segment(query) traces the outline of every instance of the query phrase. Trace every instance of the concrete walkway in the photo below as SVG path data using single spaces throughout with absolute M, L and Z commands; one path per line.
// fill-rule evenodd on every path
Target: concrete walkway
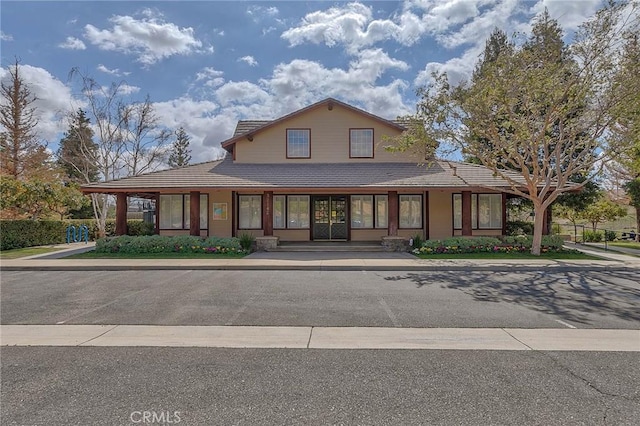
M 79 346 L 120 347 L 199 347 L 222 348 L 288 348 L 311 349 L 436 349 L 440 350 L 569 351 L 621 351 L 640 352 L 640 330 L 564 329 L 465 328 L 387 328 L 365 327 L 309 327 L 181 326 L 107 325 L 1 325 L 0 330 L 0 339 L 2 346 Z
M 58 271 L 73 270 L 77 271 L 88 270 L 280 270 L 401 270 L 405 271 L 485 269 L 490 270 L 509 270 L 516 268 L 523 270 L 560 269 L 613 269 L 623 267 L 640 268 L 640 258 L 610 251 L 606 252 L 579 245 L 569 244 L 568 248 L 576 249 L 603 260 L 498 259 L 494 260 L 478 259 L 421 259 L 407 253 L 365 252 L 260 252 L 238 259 L 91 259 L 70 259 L 62 257 L 75 253 L 91 250 L 94 243 L 76 243 L 58 246 L 60 251 L 16 259 L 0 259 L 0 269 L 7 271 L 14 270 L 51 270 Z

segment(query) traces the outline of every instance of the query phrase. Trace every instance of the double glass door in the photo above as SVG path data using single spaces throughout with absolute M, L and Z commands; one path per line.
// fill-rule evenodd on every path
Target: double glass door
M 346 240 L 348 235 L 347 222 L 347 196 L 317 196 L 313 197 L 313 240 Z

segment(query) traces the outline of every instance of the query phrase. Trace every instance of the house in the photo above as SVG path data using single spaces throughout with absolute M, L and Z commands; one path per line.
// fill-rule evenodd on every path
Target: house
M 432 161 L 424 165 L 406 153 L 392 153 L 385 149 L 385 138 L 401 134 L 405 129 L 401 122 L 388 120 L 330 98 L 271 121 L 239 121 L 233 136 L 221 144 L 228 153 L 225 159 L 84 186 L 84 193 L 109 193 L 117 196 L 117 233 L 126 233 L 126 196 L 154 198 L 157 206 L 156 229 L 162 235 L 192 235 L 229 237 L 247 233 L 272 241 L 307 241 L 311 240 L 360 241 L 407 239 L 417 235 L 428 240 L 459 235 L 504 235 L 506 222 L 506 193 L 485 188 L 506 188 L 507 184 L 483 166 L 451 161 Z

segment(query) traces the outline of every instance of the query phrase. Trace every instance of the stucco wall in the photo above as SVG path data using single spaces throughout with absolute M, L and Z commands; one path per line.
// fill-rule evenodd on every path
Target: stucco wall
M 453 223 L 452 204 L 452 192 L 436 191 L 429 191 L 429 239 L 438 239 L 447 238 L 452 236 Z
M 351 228 L 351 241 L 381 241 L 383 236 L 387 236 L 388 230 L 386 229 L 357 229 Z
M 273 229 L 273 236 L 279 236 L 281 241 L 309 241 L 310 237 L 310 231 L 307 229 Z
M 415 161 L 409 154 L 391 153 L 384 150 L 383 135 L 398 135 L 400 131 L 381 122 L 337 105 L 330 111 L 325 105 L 316 108 L 268 129 L 255 135 L 252 142 L 244 139 L 236 143 L 236 162 L 251 163 L 314 162 L 324 163 L 331 162 L 400 162 Z M 374 128 L 374 158 L 349 158 L 349 128 Z M 286 132 L 287 128 L 310 128 L 310 158 L 306 159 L 286 159 Z
M 226 237 L 232 237 L 232 198 L 231 191 L 213 191 L 208 193 L 209 195 L 209 232 L 211 236 Z M 226 220 L 213 220 L 213 203 L 226 203 L 227 211 L 227 216 Z

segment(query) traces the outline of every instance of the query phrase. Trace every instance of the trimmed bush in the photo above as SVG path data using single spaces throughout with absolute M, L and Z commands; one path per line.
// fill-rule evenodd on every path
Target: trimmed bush
M 483 253 L 481 252 L 494 253 L 525 252 L 530 251 L 532 244 L 533 237 L 521 235 L 523 236 L 508 236 L 501 239 L 490 237 L 455 237 L 442 240 L 429 240 L 423 243 L 422 247 L 413 250 L 413 254 L 446 254 Z M 542 251 L 561 251 L 564 242 L 561 236 L 556 235 L 554 236 L 543 236 L 542 243 Z
M 599 242 L 603 241 L 603 237 L 604 237 L 603 233 L 600 231 L 584 230 L 583 237 L 584 242 Z
M 225 238 L 213 237 L 203 238 L 195 236 L 164 236 L 154 235 L 150 236 L 122 236 L 97 239 L 95 253 L 118 253 L 141 254 L 166 253 L 207 253 L 212 254 L 241 253 L 249 253 L 241 247 L 238 238 Z
M 42 245 L 66 243 L 66 231 L 67 223 L 60 221 L 43 221 L 21 220 L 6 220 L 0 221 L 0 249 L 5 250 L 16 249 Z
M 534 224 L 532 222 L 522 221 L 507 221 L 506 224 L 506 235 L 512 236 L 525 235 L 532 235 L 533 233 Z

